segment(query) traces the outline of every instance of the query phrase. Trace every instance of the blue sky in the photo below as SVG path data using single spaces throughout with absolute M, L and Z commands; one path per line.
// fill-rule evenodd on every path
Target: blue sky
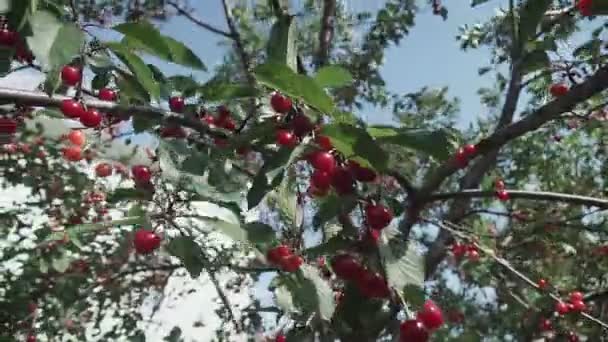
M 416 25 L 400 46 L 393 46 L 387 51 L 385 64 L 381 70 L 390 91 L 404 93 L 415 91 L 423 86 L 439 87 L 448 86 L 450 95 L 461 98 L 461 116 L 463 126 L 482 113 L 482 107 L 476 94 L 477 89 L 490 84 L 490 77 L 479 77 L 476 70 L 481 66 L 486 65 L 489 60 L 489 51 L 482 49 L 465 52 L 461 51 L 455 37 L 458 32 L 458 27 L 464 24 L 473 24 L 487 18 L 493 14 L 497 5 L 503 1 L 491 1 L 487 4 L 473 8 L 463 4 L 447 3 L 449 10 L 448 21 L 443 21 L 440 17 L 432 15 L 430 6 L 425 1 L 416 20 Z M 178 16 L 167 23 L 162 24 L 162 31 L 185 43 L 192 48 L 207 65 L 211 71 L 214 66 L 220 63 L 225 52 L 229 45 L 217 45 L 224 40 L 216 35 L 194 26 L 186 18 Z M 192 1 L 195 15 L 208 23 L 226 30 L 221 1 L 205 1 Z M 391 121 L 390 111 L 373 108 L 366 108 L 358 114 L 373 123 L 386 123 Z M 370 0 L 342 0 L 352 11 L 375 10 L 381 7 L 380 1 Z M 160 62 L 166 74 L 189 74 L 189 70 Z M 212 73 L 201 73 L 195 75 L 204 79 Z

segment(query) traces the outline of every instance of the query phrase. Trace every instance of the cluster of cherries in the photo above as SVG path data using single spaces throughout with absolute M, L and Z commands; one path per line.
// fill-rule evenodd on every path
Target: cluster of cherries
M 477 146 L 473 144 L 468 144 L 466 145 L 461 147 L 456 150 L 455 156 L 458 167 L 463 168 L 465 168 L 472 159 L 476 156 L 477 152 Z
M 494 185 L 496 197 L 501 201 L 505 201 L 509 200 L 510 197 L 508 192 L 507 192 L 505 184 L 503 180 L 499 179 L 497 179 Z
M 437 304 L 431 300 L 427 300 L 422 309 L 417 313 L 416 318 L 404 321 L 400 327 L 400 342 L 425 342 L 429 340 L 430 333 L 440 327 L 444 324 L 444 320 L 442 311 Z
M 304 259 L 300 256 L 293 254 L 292 250 L 288 246 L 284 245 L 279 245 L 279 246 L 272 248 L 267 251 L 267 257 L 268 261 L 272 264 L 280 267 L 283 271 L 288 272 L 293 272 L 297 271 L 304 262 Z
M 9 29 L 5 17 L 0 17 L 0 46 L 8 48 L 15 48 L 15 57 L 19 63 L 25 63 L 30 64 L 34 61 L 34 56 L 27 46 L 24 39 L 20 36 L 18 32 Z
M 390 295 L 390 289 L 384 277 L 379 273 L 369 269 L 362 264 L 353 256 L 349 254 L 338 254 L 331 259 L 331 266 L 336 276 L 343 280 L 353 282 L 357 287 L 363 296 L 369 298 L 388 298 Z
M 463 244 L 458 242 L 454 242 L 456 243 L 451 244 L 450 248 L 452 254 L 456 260 L 461 260 L 465 255 L 468 260 L 473 262 L 477 262 L 480 258 L 479 250 L 476 244 Z
M 568 302 L 560 300 L 556 302 L 554 310 L 558 315 L 563 316 L 570 313 L 579 313 L 587 311 L 587 306 L 585 302 L 583 293 L 579 291 L 574 291 L 569 294 Z M 546 318 L 542 318 L 539 323 L 540 330 L 545 332 L 553 330 L 553 325 L 550 319 Z M 567 331 L 566 336 L 570 342 L 578 342 L 579 338 L 574 331 Z M 540 279 L 537 283 L 538 289 L 544 290 L 549 287 L 549 282 L 545 279 Z

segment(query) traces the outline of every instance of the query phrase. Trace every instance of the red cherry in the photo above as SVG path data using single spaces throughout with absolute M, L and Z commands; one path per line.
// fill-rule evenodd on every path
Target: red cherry
M 99 126 L 102 120 L 102 114 L 98 111 L 95 109 L 90 109 L 82 113 L 80 117 L 80 122 L 86 127 L 90 128 L 94 128 Z
M 310 120 L 306 115 L 297 115 L 291 120 L 291 125 L 295 134 L 299 137 L 305 136 L 306 135 L 310 133 L 314 128 L 314 126 Z
M 550 92 L 552 96 L 556 97 L 560 97 L 566 95 L 569 91 L 569 90 L 568 86 L 562 83 L 557 83 L 559 84 L 553 84 L 550 88 Z
M 376 272 L 367 271 L 362 273 L 356 280 L 357 284 L 362 295 L 368 298 L 386 298 L 390 296 L 390 290 L 383 276 Z
M 582 292 L 578 291 L 575 291 L 570 293 L 569 298 L 570 302 L 581 301 L 585 300 L 584 299 L 584 296 Z
M 95 166 L 95 172 L 98 177 L 106 177 L 111 175 L 113 170 L 112 166 L 108 163 L 101 163 Z
M 86 143 L 86 137 L 85 133 L 81 130 L 79 130 L 73 129 L 75 130 L 71 130 L 67 137 L 68 139 L 73 145 L 82 146 Z
M 208 114 L 203 117 L 203 121 L 204 121 L 210 126 L 214 126 L 216 122 L 216 121 L 215 117 L 209 114 Z
M 278 334 L 275 338 L 275 342 L 286 342 L 287 340 L 285 336 L 281 334 Z
M 573 311 L 580 312 L 586 311 L 587 307 L 583 300 L 577 300 L 575 301 L 571 301 L 571 308 Z
M 467 255 L 468 260 L 472 262 L 476 262 L 479 261 L 480 257 L 480 255 L 478 251 L 476 250 L 469 250 L 466 255 Z
M 400 342 L 425 342 L 429 340 L 429 333 L 422 322 L 418 320 L 407 320 L 400 325 Z
M 568 342 L 579 342 L 580 340 L 578 336 L 577 336 L 575 332 L 571 331 L 570 330 L 567 334 Z
M 297 145 L 297 137 L 291 131 L 285 130 L 277 130 L 276 135 L 276 143 L 282 146 L 291 147 Z
M 317 151 L 312 154 L 310 158 L 310 162 L 315 169 L 327 172 L 327 173 L 331 174 L 335 171 L 337 164 L 335 159 L 333 155 L 328 152 L 324 151 Z
M 380 230 L 384 228 L 389 225 L 393 218 L 392 214 L 388 208 L 382 205 L 376 205 L 368 204 L 365 208 L 366 217 L 367 223 L 370 228 Z
M 460 258 L 465 255 L 465 254 L 467 251 L 467 247 L 460 243 L 456 242 L 451 245 L 451 251 L 455 258 Z
M 107 88 L 103 88 L 99 90 L 98 97 L 100 100 L 107 101 L 115 101 L 117 97 L 117 95 L 115 91 L 111 89 Z
M 251 153 L 251 149 L 249 146 L 243 145 L 245 146 L 241 146 L 236 149 L 236 153 L 240 156 L 246 156 L 250 151 Z
M 218 119 L 222 120 L 230 117 L 231 116 L 231 112 L 226 106 L 222 105 L 221 105 L 217 107 L 218 117 Z
M 332 180 L 332 176 L 328 173 L 323 171 L 317 170 L 315 170 L 311 177 L 311 186 L 315 187 L 316 189 L 327 190 L 331 186 Z
M 582 16 L 590 16 L 594 13 L 592 13 L 593 5 L 593 0 L 579 0 L 576 6 Z
M 268 250 L 267 254 L 267 258 L 271 263 L 276 264 L 280 264 L 281 260 L 286 257 L 290 256 L 292 254 L 290 248 L 284 245 L 281 245 L 274 248 Z
M 371 169 L 361 166 L 357 161 L 348 160 L 348 167 L 351 172 L 356 180 L 362 182 L 373 182 L 376 178 L 376 172 Z
M 555 306 L 555 310 L 559 315 L 563 315 L 567 314 L 570 310 L 570 309 L 567 304 L 562 301 L 558 301 Z
M 547 280 L 543 278 L 542 277 L 539 281 L 538 279 L 537 285 L 539 289 L 543 290 L 547 288 L 549 284 Z
M 66 147 L 63 150 L 63 156 L 66 160 L 74 162 L 79 161 L 83 158 L 82 154 L 82 150 L 79 146 L 73 145 L 72 146 Z
M 357 279 L 361 277 L 364 270 L 363 266 L 351 255 L 347 254 L 340 254 L 335 256 L 331 260 L 331 266 L 335 274 L 340 278 L 346 280 L 353 280 Z
M 459 168 L 464 168 L 468 165 L 469 159 L 468 155 L 467 154 L 464 149 L 465 148 L 459 148 L 456 152 L 455 157 L 457 164 Z
M 135 165 L 131 167 L 131 172 L 136 183 L 146 183 L 150 181 L 152 177 L 152 174 L 150 170 L 147 166 L 143 165 Z
M 223 120 L 222 121 L 220 125 L 220 126 L 228 130 L 233 131 L 236 129 L 236 125 L 235 121 L 231 118 L 227 118 Z
M 0 45 L 8 46 L 12 46 L 15 45 L 18 39 L 18 33 L 14 31 L 12 31 L 6 28 L 2 29 L 0 29 Z
M 543 331 L 550 331 L 553 329 L 552 322 L 548 319 L 541 319 L 539 326 L 542 332 Z
M 32 334 L 29 334 L 26 339 L 26 342 L 36 342 L 37 340 L 37 339 L 36 335 Z
M 185 110 L 185 105 L 184 98 L 179 96 L 174 96 L 169 99 L 169 105 L 170 109 L 172 112 L 181 113 Z
M 343 168 L 338 168 L 333 172 L 332 177 L 332 184 L 335 190 L 338 195 L 347 195 L 353 193 L 355 190 L 355 182 L 351 173 L 347 169 Z
M 443 314 L 440 308 L 431 300 L 427 300 L 424 305 L 422 310 L 418 312 L 417 316 L 417 320 L 421 321 L 427 329 L 432 330 L 438 329 L 444 322 Z
M 320 148 L 328 151 L 333 149 L 333 146 L 329 137 L 322 135 L 318 135 L 315 137 L 315 141 Z
M 17 132 L 17 121 L 11 118 L 1 117 L 0 118 L 0 134 L 6 134 L 11 135 Z
M 158 235 L 152 231 L 140 228 L 135 232 L 133 243 L 134 242 L 135 251 L 139 254 L 148 254 L 159 248 L 162 238 Z
M 61 73 L 61 78 L 63 82 L 63 83 L 69 86 L 74 86 L 78 84 L 81 80 L 82 78 L 82 74 L 81 69 L 76 67 L 67 65 L 62 68 Z
M 272 96 L 270 101 L 272 106 L 273 110 L 279 113 L 287 113 L 291 110 L 292 106 L 292 102 L 290 98 L 284 96 L 278 92 L 275 92 Z
M 473 144 L 468 144 L 464 146 L 464 151 L 468 158 L 470 158 L 474 157 L 477 153 L 477 146 Z
M 286 272 L 293 272 L 297 271 L 304 262 L 303 258 L 301 256 L 293 255 L 289 255 L 291 256 L 284 257 L 281 261 L 281 265 L 282 269 Z
M 499 200 L 505 202 L 503 201 L 508 201 L 510 198 L 509 193 L 505 190 L 500 190 L 496 191 L 496 196 Z
M 71 99 L 66 99 L 68 100 L 63 100 L 60 106 L 61 111 L 66 117 L 71 118 L 78 118 L 85 112 L 84 108 L 81 103 L 75 100 Z

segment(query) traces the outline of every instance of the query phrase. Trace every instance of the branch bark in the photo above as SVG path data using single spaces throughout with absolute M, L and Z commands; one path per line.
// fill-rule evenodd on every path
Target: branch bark
M 335 19 L 337 7 L 336 4 L 336 0 L 323 0 L 323 10 L 321 20 L 321 28 L 319 32 L 319 49 L 318 49 L 315 63 L 318 68 L 327 64 L 330 53 L 332 41 L 333 41 L 335 25 Z
M 211 32 L 225 37 L 230 39 L 234 39 L 234 36 L 232 34 L 217 28 L 211 25 L 204 22 L 198 18 L 197 18 L 190 12 L 183 8 L 173 1 L 168 1 L 167 4 L 173 7 L 177 11 L 179 15 L 182 15 L 192 22 L 198 26 Z

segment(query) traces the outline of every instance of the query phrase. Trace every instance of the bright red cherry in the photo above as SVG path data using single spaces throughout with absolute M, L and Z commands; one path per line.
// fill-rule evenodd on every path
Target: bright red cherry
M 579 0 L 576 6 L 582 16 L 590 16 L 594 13 L 592 13 L 593 5 L 593 0 Z
M 98 97 L 100 100 L 107 101 L 115 101 L 117 97 L 117 93 L 113 90 L 108 88 L 103 88 L 99 90 Z
M 548 286 L 549 285 L 547 280 L 543 278 L 541 278 L 537 283 L 538 288 L 542 290 L 546 289 Z
M 408 320 L 403 322 L 400 326 L 400 342 L 427 342 L 429 339 L 429 333 L 422 322 L 418 320 Z
M 556 97 L 560 97 L 566 95 L 569 91 L 569 90 L 568 86 L 562 83 L 557 83 L 559 84 L 553 84 L 550 88 L 550 92 L 552 96 Z
M 477 153 L 477 146 L 473 144 L 468 144 L 464 146 L 464 151 L 468 158 L 470 158 L 474 157 Z
M 570 310 L 570 309 L 567 304 L 562 301 L 558 301 L 555 306 L 555 310 L 559 315 L 563 315 L 567 314 Z
M 295 134 L 299 137 L 305 136 L 306 135 L 310 133 L 314 128 L 314 126 L 310 120 L 306 115 L 297 115 L 291 120 L 291 125 Z
M 331 266 L 335 274 L 340 278 L 347 280 L 353 280 L 357 279 L 361 277 L 364 270 L 363 266 L 351 255 L 347 254 L 340 254 L 335 256 L 331 260 Z
M 170 109 L 172 112 L 181 113 L 185 110 L 185 102 L 183 97 L 179 96 L 174 96 L 169 99 L 169 105 Z
M 73 145 L 82 146 L 86 143 L 86 137 L 85 133 L 81 130 L 79 130 L 73 129 L 75 130 L 71 130 L 67 137 L 68 139 Z
M 315 142 L 324 150 L 328 151 L 333 149 L 333 146 L 329 137 L 322 135 L 317 135 L 315 138 Z
M 74 162 L 79 161 L 83 158 L 82 154 L 82 150 L 80 146 L 72 145 L 73 146 L 66 147 L 62 150 L 64 159 Z
M 61 78 L 64 84 L 68 85 L 69 86 L 74 86 L 78 84 L 81 80 L 82 78 L 82 72 L 80 68 L 72 66 L 67 65 L 62 68 L 61 73 Z
M 287 113 L 291 110 L 292 106 L 292 102 L 290 98 L 284 96 L 278 92 L 275 92 L 272 96 L 270 101 L 272 106 L 273 110 L 279 113 Z
M 112 166 L 108 163 L 101 163 L 95 166 L 95 172 L 98 177 L 107 177 L 111 175 L 113 171 L 113 170 Z
M 1 117 L 0 118 L 0 134 L 7 134 L 11 135 L 17 132 L 17 121 L 11 118 Z
M 377 175 L 375 171 L 366 167 L 361 166 L 358 162 L 349 159 L 348 163 L 348 167 L 351 172 L 356 180 L 362 182 L 372 182 L 376 179 Z
M 571 301 L 571 308 L 573 311 L 580 312 L 586 311 L 587 307 L 583 300 L 576 300 L 575 301 Z
M 541 319 L 540 324 L 539 322 L 539 327 L 541 331 L 550 331 L 554 328 L 553 327 L 551 320 L 547 319 Z
M 506 190 L 502 189 L 504 190 L 497 190 L 496 192 L 496 196 L 499 200 L 505 202 L 503 201 L 508 201 L 510 198 L 509 194 Z
M 427 329 L 432 330 L 437 329 L 444 324 L 443 314 L 440 308 L 431 300 L 427 300 L 424 305 L 422 310 L 418 312 L 417 316 L 417 320 L 421 321 Z
M 366 271 L 368 272 L 362 272 L 362 274 L 356 279 L 359 289 L 364 296 L 368 298 L 386 298 L 390 296 L 390 290 L 387 283 L 383 276 L 376 272 Z
M 26 339 L 26 342 L 36 342 L 37 340 L 37 339 L 36 335 L 32 334 L 29 334 Z
M 162 238 L 158 235 L 152 231 L 141 228 L 139 228 L 135 233 L 133 242 L 135 249 L 138 254 L 148 254 L 159 248 Z
M 281 263 L 282 259 L 291 255 L 291 251 L 288 246 L 282 245 L 280 245 L 267 251 L 267 259 L 272 263 L 277 265 Z
M 460 243 L 456 242 L 451 245 L 451 251 L 455 258 L 460 258 L 465 255 L 465 254 L 467 251 L 467 247 Z
M 384 228 L 389 225 L 393 218 L 391 211 L 386 207 L 382 205 L 376 204 L 377 205 L 368 204 L 365 208 L 366 217 L 367 223 L 370 228 L 380 230 Z
M 474 262 L 475 262 L 479 261 L 480 257 L 480 255 L 478 251 L 476 250 L 468 250 L 466 254 L 469 261 Z
M 75 100 L 71 99 L 65 99 L 67 100 L 63 100 L 60 106 L 61 111 L 66 117 L 76 119 L 74 118 L 79 118 L 85 111 L 83 106 L 82 105 L 82 104 Z
M 582 292 L 578 291 L 575 291 L 570 293 L 569 298 L 570 302 L 581 301 L 585 300 L 584 299 L 584 296 Z
M 102 120 L 102 115 L 100 112 L 95 109 L 92 109 L 92 108 L 82 113 L 80 117 L 80 122 L 86 127 L 90 128 L 94 128 L 99 126 Z
M 331 185 L 332 181 L 332 177 L 329 173 L 322 171 L 319 170 L 315 170 L 312 175 L 311 178 L 311 185 L 318 189 L 328 189 Z
M 291 255 L 287 257 L 286 257 L 281 260 L 281 265 L 282 269 L 286 272 L 293 272 L 297 271 L 304 262 L 304 259 L 300 256 L 295 255 Z
M 233 131 L 236 129 L 236 125 L 235 121 L 231 118 L 229 118 L 229 117 L 222 120 L 221 121 L 221 122 L 217 124 L 228 130 Z
M 131 172 L 135 181 L 139 183 L 146 183 L 150 181 L 152 177 L 152 174 L 150 170 L 147 166 L 143 165 L 135 165 L 131 167 Z
M 351 173 L 347 169 L 343 168 L 338 168 L 333 172 L 332 177 L 332 185 L 335 191 L 339 195 L 345 195 L 352 194 L 355 190 L 355 182 L 353 177 Z
M 457 164 L 459 168 L 464 168 L 468 165 L 469 159 L 468 155 L 467 154 L 464 149 L 465 148 L 459 148 L 456 152 L 455 156 Z
M 14 46 L 16 43 L 18 39 L 18 34 L 14 31 L 12 31 L 6 28 L 2 29 L 0 29 L 0 45 L 9 46 Z
M 310 157 L 310 162 L 313 167 L 318 170 L 324 171 L 331 174 L 335 171 L 337 165 L 336 161 L 334 157 L 331 153 L 324 151 L 318 151 L 313 153 Z
M 204 121 L 210 126 L 214 126 L 216 124 L 216 120 L 215 117 L 209 114 L 208 114 L 203 117 L 203 121 Z
M 275 338 L 275 342 L 286 342 L 287 340 L 285 336 L 286 335 L 280 334 L 278 334 Z
M 293 146 L 297 145 L 297 137 L 290 131 L 281 129 L 276 131 L 276 141 L 278 145 L 289 147 L 293 147 Z

